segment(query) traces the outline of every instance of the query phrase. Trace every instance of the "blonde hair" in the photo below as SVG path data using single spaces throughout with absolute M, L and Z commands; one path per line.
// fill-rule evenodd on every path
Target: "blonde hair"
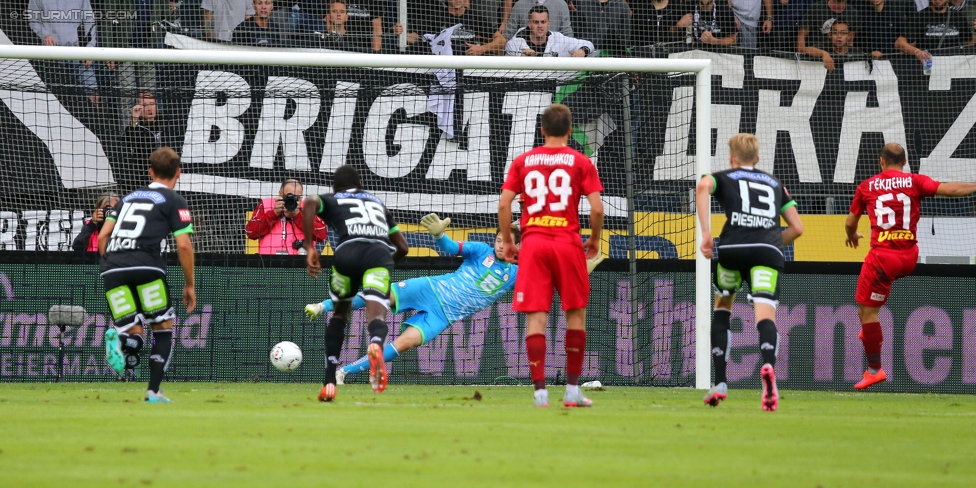
M 95 208 L 100 209 L 109 204 L 114 200 L 120 200 L 119 195 L 113 192 L 106 192 L 101 194 L 96 201 Z
M 730 154 L 736 163 L 744 165 L 753 165 L 758 162 L 759 150 L 759 143 L 758 139 L 755 135 L 746 133 L 740 133 L 731 137 L 729 141 Z

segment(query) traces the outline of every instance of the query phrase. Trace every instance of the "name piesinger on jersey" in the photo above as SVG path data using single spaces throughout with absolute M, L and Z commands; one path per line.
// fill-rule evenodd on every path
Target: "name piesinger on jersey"
M 778 221 L 765 217 L 737 212 L 731 212 L 731 224 L 743 227 L 760 228 L 769 229 L 779 225 Z

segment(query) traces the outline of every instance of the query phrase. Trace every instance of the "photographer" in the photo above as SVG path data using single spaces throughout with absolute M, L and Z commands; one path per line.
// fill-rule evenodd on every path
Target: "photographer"
M 244 229 L 249 239 L 258 240 L 258 254 L 270 254 L 293 255 L 303 253 L 304 237 L 302 226 L 302 213 L 299 205 L 303 197 L 303 188 L 300 182 L 294 179 L 287 179 L 282 183 L 278 196 L 263 199 L 256 207 L 250 220 Z M 327 235 L 326 224 L 317 216 L 314 223 L 314 240 L 316 244 L 323 242 Z
M 71 248 L 76 251 L 98 252 L 98 234 L 105 221 L 105 216 L 111 212 L 114 208 L 118 208 L 120 202 L 120 198 L 116 193 L 108 192 L 101 195 L 97 200 L 91 219 L 87 220 L 81 231 L 74 239 Z

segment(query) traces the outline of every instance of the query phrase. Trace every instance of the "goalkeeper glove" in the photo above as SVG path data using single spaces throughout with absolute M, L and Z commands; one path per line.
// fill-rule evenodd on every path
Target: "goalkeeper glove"
M 594 270 L 605 258 L 605 257 L 601 251 L 597 255 L 592 258 L 586 260 L 587 269 L 587 273 L 591 274 Z
M 421 220 L 420 224 L 425 227 L 428 231 L 435 239 L 439 239 L 443 235 L 443 231 L 448 227 L 451 222 L 451 218 L 448 218 L 441 220 L 436 213 L 426 214 Z

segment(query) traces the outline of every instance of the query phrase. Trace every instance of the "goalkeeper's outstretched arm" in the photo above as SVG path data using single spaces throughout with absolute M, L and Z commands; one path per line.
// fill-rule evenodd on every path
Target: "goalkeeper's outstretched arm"
M 460 245 L 455 241 L 446 236 L 444 232 L 451 222 L 450 218 L 441 219 L 436 213 L 430 213 L 421 218 L 420 224 L 427 229 L 430 234 L 435 240 L 439 248 L 449 255 L 458 255 L 460 251 Z

